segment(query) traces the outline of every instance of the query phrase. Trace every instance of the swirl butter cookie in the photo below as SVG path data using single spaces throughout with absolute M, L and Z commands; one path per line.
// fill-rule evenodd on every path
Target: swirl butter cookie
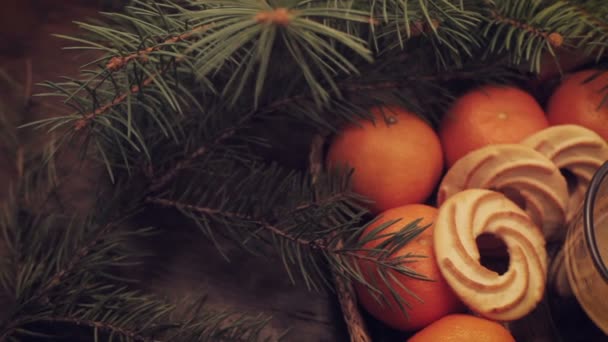
M 553 240 L 560 236 L 564 226 L 568 203 L 568 191 L 566 179 L 552 161 L 541 153 L 528 146 L 517 144 L 495 144 L 478 149 L 469 153 L 457 161 L 447 172 L 442 180 L 438 190 L 437 202 L 439 206 L 452 196 L 465 189 L 483 189 L 494 190 L 502 193 L 522 207 L 531 218 L 535 224 L 541 228 L 547 240 Z
M 528 146 L 540 152 L 553 162 L 558 169 L 567 171 L 572 178 L 571 187 L 569 191 L 569 200 L 566 220 L 570 221 L 582 203 L 586 191 L 590 181 L 596 171 L 608 158 L 608 145 L 604 139 L 592 130 L 578 125 L 568 124 L 551 126 L 536 133 L 523 140 L 521 144 Z
M 543 297 L 546 282 L 547 268 L 547 256 L 544 238 L 541 231 L 524 211 L 502 193 L 483 189 L 470 189 L 456 193 L 444 202 L 439 210 L 434 229 L 434 248 L 440 271 L 450 286 L 463 302 L 474 312 L 487 318 L 499 321 L 510 321 L 519 319 L 532 311 Z M 482 234 L 492 234 L 505 242 L 509 256 L 509 263 L 506 273 L 500 274 L 485 267 L 480 264 L 480 253 L 475 239 Z

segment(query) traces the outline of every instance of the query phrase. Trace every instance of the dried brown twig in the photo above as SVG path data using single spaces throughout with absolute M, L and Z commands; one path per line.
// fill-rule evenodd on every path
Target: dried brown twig
M 364 320 L 358 308 L 356 296 L 352 284 L 338 274 L 338 272 L 331 270 L 332 272 L 336 291 L 343 315 L 343 317 L 348 329 L 351 342 L 372 342 L 371 338 Z M 326 134 L 318 134 L 312 140 L 309 158 L 309 171 L 312 177 L 313 185 L 315 185 L 319 175 L 323 168 L 323 162 L 324 158 L 323 147 L 326 138 Z M 337 249 L 341 249 L 344 243 L 339 239 L 336 246 Z
M 494 20 L 525 30 L 538 36 L 542 37 L 548 41 L 553 47 L 557 48 L 561 46 L 564 41 L 564 37 L 560 33 L 556 32 L 547 32 L 537 28 L 531 25 L 509 18 L 503 16 L 496 11 L 492 11 L 491 15 Z
M 161 49 L 165 46 L 189 39 L 196 34 L 206 31 L 206 30 L 214 24 L 198 25 L 187 32 L 170 37 L 159 44 L 142 49 L 125 56 L 113 56 L 106 65 L 106 70 L 111 73 L 115 72 L 124 68 L 133 60 L 147 61 L 150 54 Z M 76 132 L 84 128 L 94 119 L 98 116 L 103 114 L 112 108 L 124 102 L 127 98 L 140 92 L 142 88 L 148 86 L 169 69 L 169 64 L 160 70 L 146 78 L 138 85 L 134 85 L 127 91 L 119 95 L 109 102 L 86 114 L 73 125 Z M 280 26 L 287 26 L 293 18 L 293 12 L 285 8 L 277 8 L 271 11 L 260 12 L 255 16 L 255 20 L 261 24 L 272 24 Z M 436 29 L 440 25 L 438 20 L 432 20 L 430 24 L 421 22 L 417 22 L 410 25 L 411 35 L 416 36 L 425 32 L 431 29 Z M 186 55 L 175 58 L 174 63 L 178 63 L 184 59 Z M 370 23 L 376 26 L 379 22 L 373 18 L 370 18 Z
M 187 32 L 170 38 L 157 45 L 143 49 L 126 56 L 118 56 L 112 57 L 106 65 L 106 70 L 111 73 L 119 70 L 127 66 L 131 61 L 136 60 L 146 61 L 150 53 L 159 50 L 166 45 L 186 40 L 190 38 L 194 35 L 202 32 L 209 28 L 212 24 L 198 26 Z M 113 100 L 86 114 L 74 124 L 75 131 L 83 129 L 94 119 L 98 116 L 103 114 L 112 108 L 124 102 L 127 98 L 140 92 L 142 88 L 148 86 L 169 69 L 170 64 L 167 64 L 165 67 L 144 79 L 139 85 L 134 85 L 127 91 L 117 96 Z M 185 58 L 185 54 L 174 59 L 174 63 L 178 63 Z

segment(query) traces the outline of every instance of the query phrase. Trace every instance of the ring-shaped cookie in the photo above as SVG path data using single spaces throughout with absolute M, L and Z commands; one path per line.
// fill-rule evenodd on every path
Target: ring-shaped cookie
M 539 152 L 527 146 L 519 144 L 495 144 L 483 147 L 468 153 L 457 161 L 447 172 L 442 180 L 438 190 L 437 202 L 439 206 L 449 198 L 460 191 L 468 189 L 486 189 L 501 192 L 521 206 L 532 219 L 535 224 L 541 228 L 547 240 L 553 240 L 562 235 L 568 204 L 568 192 L 566 179 L 552 161 Z
M 511 321 L 521 318 L 533 310 L 542 299 L 546 283 L 547 257 L 544 238 L 540 230 L 523 210 L 501 193 L 482 189 L 469 189 L 455 194 L 445 201 L 439 209 L 434 228 L 434 248 L 440 271 L 450 286 L 459 297 L 471 310 L 484 317 L 499 321 Z M 510 259 L 507 271 L 501 275 L 481 265 L 479 250 L 476 245 L 476 237 L 485 233 L 494 234 L 506 244 Z
M 554 163 L 558 169 L 568 171 L 573 177 L 573 188 L 569 190 L 569 196 L 568 211 L 565 218 L 569 222 L 578 210 L 583 201 L 585 193 L 594 174 L 597 170 L 608 158 L 608 145 L 604 139 L 592 130 L 578 125 L 566 124 L 552 126 L 537 132 L 525 139 L 520 143 L 539 151 Z

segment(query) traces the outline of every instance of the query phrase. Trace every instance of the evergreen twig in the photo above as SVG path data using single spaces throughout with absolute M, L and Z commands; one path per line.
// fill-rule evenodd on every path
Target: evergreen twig
M 156 45 L 147 47 L 125 56 L 115 56 L 110 58 L 106 65 L 106 69 L 111 72 L 116 72 L 126 67 L 128 63 L 137 59 L 143 62 L 147 61 L 150 54 L 155 51 L 162 49 L 165 45 L 169 45 L 190 39 L 194 35 L 201 33 L 208 29 L 212 24 L 207 25 L 199 25 L 186 32 L 182 33 L 178 35 L 174 35 L 161 43 Z M 175 60 L 179 61 L 180 59 Z
M 362 198 L 350 190 L 348 178 L 323 169 L 321 154 L 315 144 L 308 171 L 294 170 L 268 162 L 253 147 L 265 138 L 265 129 L 250 129 L 272 123 L 282 124 L 285 117 L 319 131 L 334 130 L 341 122 L 365 119 L 369 105 L 397 102 L 429 120 L 439 117 L 455 92 L 452 81 L 505 83 L 520 74 L 513 67 L 525 66 L 539 72 L 541 56 L 555 55 L 555 49 L 579 48 L 602 57 L 608 40 L 605 5 L 602 0 L 582 1 L 509 0 L 341 1 L 329 0 L 259 1 L 241 0 L 177 1 L 136 0 L 121 13 L 104 13 L 105 21 L 98 24 L 78 23 L 90 37 L 63 37 L 82 45 L 71 48 L 103 51 L 104 56 L 85 65 L 81 78 L 43 84 L 52 91 L 44 95 L 61 96 L 76 114 L 42 120 L 29 125 L 83 134 L 83 148 L 96 147 L 91 156 L 105 165 L 117 191 L 129 197 L 139 209 L 155 206 L 172 209 L 193 222 L 218 246 L 215 235 L 223 235 L 246 249 L 273 245 L 292 282 L 296 271 L 310 289 L 330 288 L 337 291 L 352 341 L 370 341 L 357 309 L 351 283 L 359 282 L 378 295 L 377 285 L 367 281 L 359 268 L 361 261 L 376 266 L 386 282 L 395 272 L 419 279 L 427 279 L 407 265 L 416 257 L 390 258 L 424 228 L 411 221 L 375 250 L 364 250 L 365 242 L 383 235 L 384 224 L 364 239 L 360 235 L 368 224 Z M 72 236 L 54 234 L 51 221 L 20 222 L 21 216 L 12 215 L 3 221 L 14 242 L 30 249 L 12 248 L 13 258 L 18 261 L 1 276 L 2 284 L 16 296 L 15 314 L 2 324 L 5 337 L 38 322 L 77 324 L 133 340 L 173 340 L 240 339 L 257 334 L 266 321 L 251 317 L 233 325 L 224 314 L 189 320 L 168 318 L 171 308 L 159 300 L 133 294 L 125 282 L 93 277 L 94 272 L 116 276 L 108 270 L 126 265 L 126 259 L 137 253 L 123 249 L 125 238 L 139 238 L 149 231 L 126 232 L 120 227 L 107 224 L 108 218 L 96 211 L 94 218 L 69 227 Z M 17 161 L 19 178 L 29 178 L 27 161 Z M 97 310 L 82 303 L 114 301 L 112 306 Z M 17 159 L 27 159 L 26 150 L 11 149 Z M 171 325 L 170 331 L 149 331 L 165 323 Z M 408 303 L 395 297 L 407 313 Z M 131 194 L 133 188 L 145 193 Z
M 352 284 L 347 278 L 340 275 L 332 269 L 334 285 L 349 334 L 351 342 L 371 342 L 372 340 L 368 331 L 365 321 L 362 317 L 357 304 L 356 295 Z M 309 169 L 312 179 L 312 185 L 316 188 L 318 180 L 324 168 L 324 159 L 323 147 L 328 134 L 318 134 L 313 137 L 310 150 L 309 159 Z M 339 239 L 335 246 L 338 250 L 344 247 L 343 239 Z M 315 198 L 318 198 L 319 193 L 315 190 Z
M 206 25 L 200 25 L 187 32 L 176 35 L 166 40 L 161 44 L 149 47 L 126 56 L 117 56 L 111 57 L 109 61 L 106 65 L 106 69 L 110 72 L 115 72 L 126 67 L 129 62 L 138 59 L 145 62 L 151 53 L 160 49 L 165 45 L 170 44 L 174 44 L 188 39 L 194 35 L 203 32 L 211 26 L 211 24 Z M 90 121 L 101 115 L 109 110 L 113 107 L 122 103 L 130 97 L 140 92 L 142 88 L 148 86 L 154 82 L 171 68 L 171 64 L 167 64 L 166 66 L 143 80 L 138 85 L 134 85 L 126 92 L 118 96 L 114 99 L 91 112 L 84 114 L 83 117 L 76 122 L 74 127 L 75 131 L 81 130 L 88 125 Z M 185 59 L 185 55 L 175 57 L 173 63 L 178 63 Z
M 249 173 L 244 179 L 238 169 L 225 173 L 227 177 L 201 178 L 188 180 L 186 187 L 178 186 L 170 191 L 165 198 L 148 197 L 146 202 L 177 210 L 195 222 L 210 239 L 215 242 L 221 253 L 222 249 L 216 242 L 215 234 L 226 236 L 248 249 L 257 247 L 255 242 L 273 246 L 284 263 L 285 268 L 293 281 L 293 267 L 297 270 L 310 288 L 319 289 L 326 286 L 335 290 L 330 279 L 323 269 L 330 267 L 345 281 L 358 282 L 377 292 L 377 286 L 366 280 L 361 273 L 359 263 L 364 262 L 377 266 L 380 273 L 393 272 L 402 273 L 415 278 L 426 279 L 425 275 L 417 274 L 407 263 L 417 257 L 410 255 L 398 258 L 391 258 L 395 250 L 406 244 L 423 229 L 414 222 L 406 223 L 400 234 L 392 234 L 383 249 L 373 250 L 370 255 L 361 247 L 369 240 L 357 238 L 368 225 L 361 226 L 361 214 L 366 212 L 356 208 L 357 197 L 348 190 L 348 182 L 325 174 L 303 178 L 298 174 L 287 174 L 279 168 L 255 167 L 241 171 Z M 233 193 L 256 194 L 266 199 L 261 203 L 256 196 L 242 196 L 229 200 L 223 195 Z M 369 239 L 377 238 L 387 226 L 395 223 L 391 222 L 380 227 Z M 264 195 L 268 191 L 272 191 L 272 196 Z
M 63 228 L 64 220 L 53 215 L 45 217 L 34 217 L 21 211 L 18 201 L 12 200 L 5 206 L 0 224 L 3 236 L 7 237 L 9 264 L 3 265 L 0 279 L 4 292 L 14 303 L 0 325 L 0 340 L 27 335 L 54 334 L 40 327 L 40 323 L 54 323 L 88 327 L 92 336 L 108 336 L 117 335 L 126 341 L 172 341 L 174 336 L 179 336 L 184 341 L 199 341 L 214 337 L 219 341 L 238 341 L 258 338 L 262 327 L 269 321 L 266 317 L 255 318 L 224 313 L 209 313 L 205 310 L 192 317 L 175 317 L 175 306 L 133 288 L 131 279 L 125 278 L 120 271 L 137 264 L 138 253 L 125 247 L 125 243 L 131 238 L 142 238 L 151 233 L 151 229 L 124 230 L 119 223 L 107 223 L 101 226 L 91 219 L 83 221 L 73 218 L 68 220 L 69 224 Z M 112 208 L 98 209 L 101 217 L 106 209 L 114 215 L 123 216 L 127 213 L 117 213 Z M 80 223 L 84 225 L 82 230 L 77 229 Z
M 577 15 L 577 20 L 585 25 L 585 29 L 580 33 L 576 48 L 582 48 L 585 53 L 590 56 L 595 55 L 597 61 L 603 58 L 608 47 L 608 23 L 606 19 L 608 12 L 604 2 L 600 0 L 568 0 L 567 2 L 571 7 L 573 13 Z
M 309 240 L 292 235 L 285 232 L 277 226 L 268 223 L 264 221 L 255 219 L 255 218 L 232 212 L 229 212 L 218 209 L 198 206 L 190 204 L 181 203 L 176 201 L 161 198 L 149 197 L 145 200 L 149 203 L 156 204 L 164 207 L 184 209 L 207 215 L 218 215 L 226 218 L 244 220 L 261 227 L 272 234 L 301 245 L 306 246 L 312 249 L 327 249 L 326 243 L 321 239 Z

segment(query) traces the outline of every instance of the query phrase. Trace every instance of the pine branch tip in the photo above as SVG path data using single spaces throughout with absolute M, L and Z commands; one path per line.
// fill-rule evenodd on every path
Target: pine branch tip
M 106 69 L 111 72 L 115 72 L 121 70 L 133 60 L 138 60 L 145 63 L 147 61 L 150 54 L 161 49 L 163 46 L 176 43 L 187 40 L 196 34 L 206 30 L 213 25 L 212 24 L 200 25 L 195 27 L 189 31 L 171 37 L 156 45 L 139 50 L 126 56 L 113 56 L 106 65 Z M 184 57 L 179 58 L 183 59 Z
M 555 49 L 563 45 L 564 39 L 563 35 L 557 32 L 547 32 L 544 30 L 534 26 L 515 19 L 510 18 L 502 15 L 495 10 L 491 10 L 491 17 L 498 22 L 504 23 L 509 25 L 526 31 L 530 33 L 543 38 L 551 44 Z
M 564 37 L 559 33 L 555 32 L 551 32 L 547 37 L 548 42 L 549 41 L 552 46 L 556 48 L 561 47 L 564 41 Z
M 283 7 L 281 7 L 268 11 L 264 11 L 257 14 L 254 17 L 257 23 L 266 24 L 272 24 L 285 27 L 292 21 L 293 17 L 293 12 L 288 9 Z

